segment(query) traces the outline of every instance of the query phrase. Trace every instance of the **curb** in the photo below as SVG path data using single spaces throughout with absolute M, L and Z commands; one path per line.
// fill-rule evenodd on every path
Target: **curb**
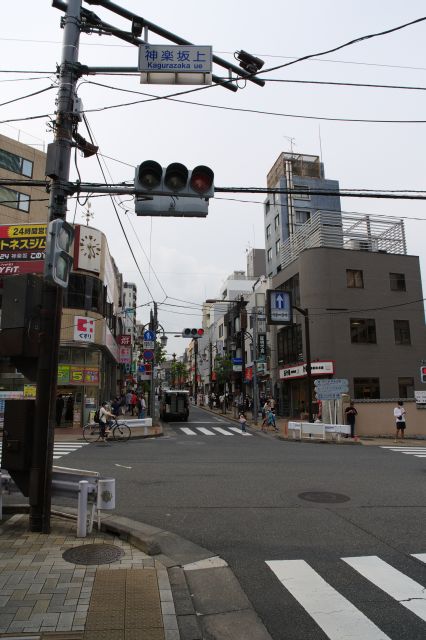
M 171 532 L 126 517 L 111 515 L 102 515 L 100 531 L 114 534 L 148 555 L 154 557 L 168 570 L 181 640 L 235 640 L 235 638 L 250 638 L 250 640 L 273 640 L 250 602 L 231 569 L 223 559 L 204 548 Z M 67 518 L 76 518 L 76 508 L 54 506 L 51 515 Z M 4 505 L 4 513 L 25 512 L 24 505 Z

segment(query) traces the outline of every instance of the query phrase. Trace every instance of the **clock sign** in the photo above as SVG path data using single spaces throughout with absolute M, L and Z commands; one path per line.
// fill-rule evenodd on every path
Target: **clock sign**
M 102 236 L 101 232 L 99 230 L 80 225 L 76 227 L 76 233 L 74 243 L 74 267 L 76 268 L 99 273 L 101 264 Z

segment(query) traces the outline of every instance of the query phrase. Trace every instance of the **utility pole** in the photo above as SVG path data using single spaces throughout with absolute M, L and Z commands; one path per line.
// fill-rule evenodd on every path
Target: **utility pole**
M 36 379 L 37 390 L 36 395 L 32 460 L 30 472 L 30 503 L 29 526 L 32 532 L 50 533 L 51 486 L 53 455 L 58 358 L 62 309 L 62 287 L 44 282 L 41 315 L 40 347 Z M 78 54 L 80 35 L 80 22 L 81 0 L 68 0 L 64 21 L 64 28 L 62 54 L 59 77 L 59 86 L 55 127 L 55 140 L 53 144 L 56 156 L 55 169 L 51 184 L 49 206 L 49 222 L 59 218 L 65 220 L 67 208 L 67 198 L 69 194 L 69 177 L 72 142 L 74 97 L 78 76 Z
M 313 389 L 312 378 L 311 355 L 310 342 L 309 317 L 309 311 L 307 308 L 303 309 L 293 304 L 293 308 L 300 312 L 304 316 L 305 336 L 306 365 L 307 382 L 308 402 L 308 418 L 309 422 L 313 422 L 313 412 L 312 393 Z
M 153 349 L 154 356 L 151 367 L 151 385 L 150 408 L 150 412 L 152 420 L 152 424 L 154 425 L 155 417 L 155 392 L 154 379 L 155 357 L 155 344 Z M 156 342 L 156 334 L 158 325 L 157 310 L 157 303 L 153 301 L 154 311 L 151 310 L 150 315 L 150 321 L 149 325 L 150 329 L 154 332 Z

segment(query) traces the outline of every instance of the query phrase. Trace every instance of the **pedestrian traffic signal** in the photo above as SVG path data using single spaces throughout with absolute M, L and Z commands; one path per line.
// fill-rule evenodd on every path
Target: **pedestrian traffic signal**
M 47 231 L 46 252 L 44 271 L 44 277 L 47 281 L 67 289 L 69 276 L 74 258 L 69 254 L 74 235 L 74 228 L 64 220 L 60 219 L 55 219 L 49 223 Z
M 185 328 L 182 332 L 182 337 L 187 338 L 196 339 L 201 338 L 204 334 L 204 330 L 201 328 Z
M 420 369 L 420 379 L 421 383 L 426 383 L 426 366 L 421 366 Z
M 136 197 L 135 210 L 137 215 L 187 217 L 207 217 L 209 198 L 214 197 L 214 174 L 211 168 L 203 165 L 197 166 L 191 171 L 181 163 L 172 163 L 165 169 L 155 161 L 149 160 L 144 162 L 136 168 L 134 184 Z

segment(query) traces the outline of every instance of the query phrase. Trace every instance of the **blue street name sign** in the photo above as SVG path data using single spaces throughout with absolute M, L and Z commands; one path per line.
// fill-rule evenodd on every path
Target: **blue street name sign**
M 237 358 L 232 358 L 232 364 L 237 365 L 242 365 L 242 358 L 240 357 L 235 357 Z
M 150 330 L 146 330 L 143 335 L 144 340 L 147 341 L 153 341 L 156 339 L 156 335 L 154 331 Z

